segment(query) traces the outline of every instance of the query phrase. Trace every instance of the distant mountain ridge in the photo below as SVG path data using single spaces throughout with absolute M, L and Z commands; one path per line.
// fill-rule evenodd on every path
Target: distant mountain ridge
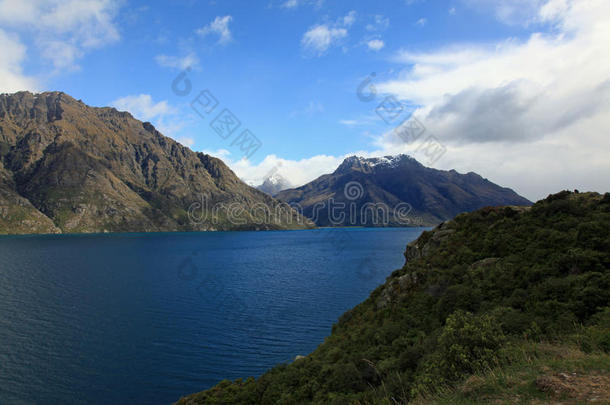
M 279 199 L 300 208 L 305 216 L 313 220 L 319 226 L 425 226 L 434 225 L 451 218 L 460 213 L 473 211 L 486 206 L 517 205 L 532 205 L 530 201 L 508 188 L 501 187 L 475 173 L 460 174 L 454 170 L 444 171 L 426 167 L 410 156 L 402 155 L 371 158 L 352 156 L 345 159 L 333 173 L 324 175 L 313 181 L 300 187 L 282 191 L 275 196 Z M 385 219 L 374 221 L 374 211 L 383 206 L 389 208 Z M 395 212 L 395 207 L 402 207 L 402 213 Z M 344 215 L 340 215 L 341 206 L 345 206 Z M 333 204 L 336 208 L 333 214 Z M 346 195 L 351 191 L 353 195 Z
M 136 120 L 129 113 L 106 107 L 90 107 L 62 92 L 0 94 L 0 233 L 115 232 L 242 229 L 278 229 L 307 227 L 312 225 L 284 204 L 242 182 L 221 160 L 202 153 L 196 153 L 158 132 L 152 124 Z

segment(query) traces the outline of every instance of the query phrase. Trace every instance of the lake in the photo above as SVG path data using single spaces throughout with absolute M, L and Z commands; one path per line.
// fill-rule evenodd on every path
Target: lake
M 108 404 L 112 403 L 169 404 L 187 394 L 209 388 L 220 380 L 259 375 L 276 364 L 310 353 L 323 341 L 340 315 L 360 302 L 394 270 L 403 266 L 405 244 L 419 236 L 423 228 L 355 228 L 300 231 L 118 234 L 0 237 L 0 404 Z

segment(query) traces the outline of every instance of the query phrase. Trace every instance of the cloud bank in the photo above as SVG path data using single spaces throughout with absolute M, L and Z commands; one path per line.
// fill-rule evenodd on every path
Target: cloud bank
M 421 107 L 416 113 L 430 130 L 450 148 L 442 166 L 467 167 L 492 176 L 505 184 L 522 185 L 521 191 L 536 198 L 565 187 L 584 187 L 602 191 L 609 189 L 610 162 L 603 156 L 610 145 L 607 134 L 610 129 L 610 55 L 607 44 L 610 33 L 610 3 L 602 0 L 577 1 L 553 0 L 541 4 L 526 20 L 551 26 L 553 34 L 534 33 L 523 43 L 512 39 L 484 46 L 461 44 L 420 54 L 405 49 L 395 56 L 395 60 L 407 66 L 399 78 L 377 85 L 380 91 L 391 94 Z M 378 146 L 385 150 L 405 150 L 398 140 L 389 132 L 378 140 Z M 497 17 L 509 23 L 506 8 L 510 2 L 498 2 Z
M 53 73 L 62 70 L 78 70 L 78 60 L 91 50 L 105 46 L 120 39 L 120 33 L 114 21 L 120 5 L 120 0 L 90 0 L 86 1 L 74 0 L 0 0 L 0 48 L 2 52 L 0 59 L 0 91 L 11 92 L 22 90 L 40 90 L 40 83 L 34 78 L 23 73 L 22 67 L 27 57 L 32 57 L 32 52 L 22 42 L 23 37 L 30 38 L 34 49 L 41 58 L 53 66 Z

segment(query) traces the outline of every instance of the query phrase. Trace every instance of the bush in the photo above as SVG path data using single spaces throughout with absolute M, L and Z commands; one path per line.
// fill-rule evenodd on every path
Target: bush
M 486 315 L 476 316 L 467 312 L 457 311 L 449 316 L 438 340 L 438 349 L 440 356 L 439 372 L 449 381 L 456 381 L 469 374 L 490 368 L 496 364 L 498 352 L 505 341 L 505 337 L 498 323 L 490 316 Z

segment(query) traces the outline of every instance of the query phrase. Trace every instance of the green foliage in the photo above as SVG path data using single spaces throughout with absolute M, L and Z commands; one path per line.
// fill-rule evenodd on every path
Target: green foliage
M 412 249 L 419 249 L 401 270 L 396 272 L 365 301 L 342 316 L 325 342 L 306 358 L 290 364 L 278 366 L 256 380 L 220 385 L 189 398 L 192 403 L 282 404 L 327 404 L 404 403 L 420 395 L 431 395 L 441 387 L 457 386 L 469 376 L 500 366 L 514 363 L 525 346 L 546 341 L 571 343 L 588 353 L 609 353 L 610 342 L 610 195 L 562 192 L 536 203 L 532 208 L 487 208 L 468 214 L 463 214 L 433 231 L 424 232 Z M 219 398 L 224 402 L 211 402 Z
M 458 311 L 448 318 L 439 338 L 437 351 L 440 355 L 439 373 L 449 381 L 458 380 L 466 373 L 473 373 L 492 367 L 497 361 L 498 352 L 505 340 L 504 335 L 496 320 L 487 315 L 476 316 L 472 314 Z
M 435 345 L 435 349 L 421 364 L 421 369 L 411 391 L 412 396 L 421 395 L 440 385 L 447 385 L 460 380 L 466 375 L 484 371 L 490 369 L 499 363 L 500 350 L 505 342 L 506 338 L 497 319 L 489 315 L 477 315 L 459 310 L 447 317 L 447 322 L 442 329 Z

